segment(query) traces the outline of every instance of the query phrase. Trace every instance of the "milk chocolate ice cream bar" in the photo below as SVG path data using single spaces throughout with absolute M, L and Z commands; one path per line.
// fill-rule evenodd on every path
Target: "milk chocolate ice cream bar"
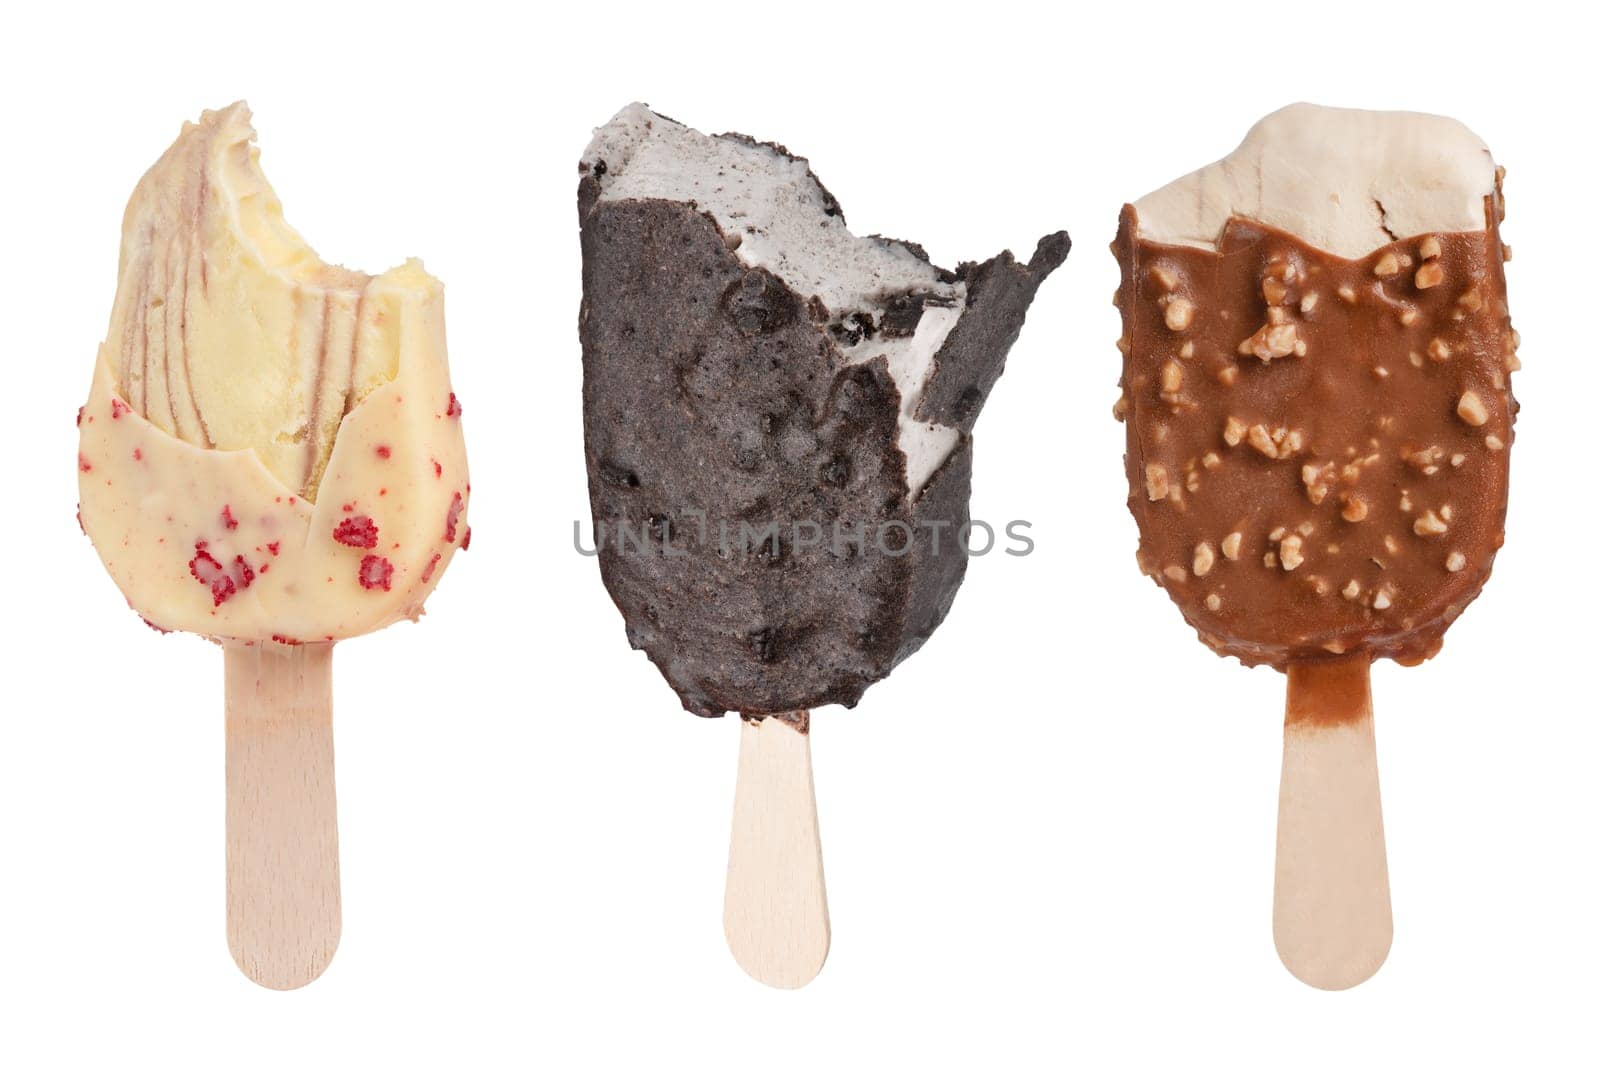
M 334 820 L 330 696 L 332 643 L 417 616 L 457 550 L 466 547 L 469 487 L 460 414 L 446 364 L 442 286 L 413 261 L 377 277 L 323 263 L 284 220 L 280 204 L 260 168 L 248 111 L 241 102 L 190 124 L 138 184 L 125 212 L 117 295 L 80 424 L 80 522 L 128 603 L 155 630 L 195 632 L 224 645 L 227 678 L 229 942 L 240 967 L 261 983 L 285 988 L 312 980 L 331 958 L 339 933 L 337 842 Z
M 956 537 L 968 518 L 973 428 L 1038 287 L 1069 251 L 1065 232 L 1047 236 L 1024 265 L 1007 253 L 950 271 L 936 267 L 915 243 L 850 234 L 839 204 L 799 156 L 736 134 L 708 137 L 635 103 L 598 131 L 580 163 L 579 204 L 583 266 L 584 417 L 589 486 L 603 581 L 625 618 L 630 642 L 647 653 L 690 711 L 703 715 L 783 716 L 804 727 L 809 709 L 828 703 L 850 704 L 924 642 L 948 612 L 966 565 Z
M 1298 794 L 1304 749 L 1354 744 L 1342 766 L 1371 770 L 1367 877 L 1376 878 L 1384 867 L 1365 669 L 1374 656 L 1416 664 L 1438 652 L 1444 632 L 1483 587 L 1503 538 L 1514 403 L 1508 377 L 1519 366 L 1506 301 L 1500 172 L 1482 142 L 1457 121 L 1427 115 L 1336 110 L 1296 104 L 1261 120 L 1233 154 L 1124 207 L 1114 250 L 1121 266 L 1124 370 L 1116 415 L 1126 421 L 1129 504 L 1140 530 L 1139 562 L 1216 652 L 1290 672 L 1290 716 L 1280 837 L 1278 944 L 1290 968 L 1314 984 L 1352 984 L 1376 969 L 1388 947 L 1388 899 L 1348 889 L 1338 872 L 1296 897 L 1324 853 L 1307 856 L 1294 831 L 1314 803 Z M 1330 736 L 1307 740 L 1319 724 Z

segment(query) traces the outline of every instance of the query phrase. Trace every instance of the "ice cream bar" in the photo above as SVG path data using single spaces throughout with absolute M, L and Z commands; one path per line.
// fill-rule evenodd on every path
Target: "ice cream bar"
M 323 263 L 284 220 L 279 202 L 260 170 L 247 108 L 241 102 L 188 125 L 136 187 L 125 213 L 117 295 L 79 426 L 80 522 L 130 606 L 155 629 L 192 631 L 223 643 L 227 671 L 229 947 L 247 975 L 280 989 L 307 983 L 325 967 L 337 943 L 340 923 L 330 710 L 332 642 L 421 615 L 424 600 L 469 536 L 466 510 L 470 492 L 458 402 L 448 381 L 441 286 L 414 261 L 377 277 Z
M 1113 248 L 1121 267 L 1123 377 L 1116 415 L 1126 421 L 1129 504 L 1140 530 L 1140 568 L 1163 587 L 1207 645 L 1223 655 L 1289 670 L 1291 686 L 1284 811 L 1299 811 L 1303 746 L 1335 746 L 1337 733 L 1310 741 L 1318 724 L 1372 733 L 1365 665 L 1376 656 L 1416 664 L 1438 652 L 1444 632 L 1482 588 L 1503 538 L 1515 403 L 1508 376 L 1519 367 L 1506 301 L 1500 172 L 1482 141 L 1454 120 L 1429 115 L 1354 111 L 1295 105 L 1264 118 L 1231 155 L 1125 206 Z M 1279 949 L 1292 969 L 1317 985 L 1364 979 L 1387 951 L 1388 896 L 1312 950 L 1295 942 L 1297 917 L 1328 910 L 1283 898 L 1316 862 L 1286 872 L 1280 834 Z M 1376 820 L 1376 760 L 1372 760 L 1370 815 Z M 1384 864 L 1380 821 L 1373 871 Z M 1354 956 L 1330 963 L 1349 944 Z
M 952 271 L 940 269 L 914 243 L 850 235 L 841 208 L 800 157 L 740 135 L 705 136 L 635 103 L 597 132 L 579 167 L 583 258 L 584 419 L 590 492 L 604 582 L 626 620 L 629 640 L 647 653 L 690 710 L 702 715 L 798 713 L 825 703 L 855 704 L 866 688 L 922 644 L 947 613 L 966 566 L 955 537 L 968 517 L 973 427 L 1039 284 L 1063 259 L 1070 244 L 1064 232 L 1046 237 L 1026 265 L 1006 254 Z M 641 531 L 656 540 L 652 550 L 638 549 Z M 755 535 L 739 548 L 741 523 Z
M 850 704 L 924 642 L 947 614 L 966 567 L 959 539 L 968 520 L 973 428 L 1039 285 L 1068 254 L 1065 232 L 1043 238 L 1027 264 L 1008 254 L 944 271 L 912 242 L 851 235 L 838 202 L 799 156 L 735 133 L 708 137 L 635 103 L 597 132 L 580 162 L 579 205 L 583 266 L 584 419 L 589 486 L 602 580 L 626 620 L 629 641 L 649 655 L 689 711 L 711 717 L 735 710 L 745 718 L 723 927 L 735 956 L 748 972 L 773 986 L 801 986 L 821 968 L 829 940 L 809 764 L 809 710 L 824 703 Z
M 279 202 L 260 170 L 247 107 L 239 103 L 190 125 L 138 184 L 125 215 L 117 297 L 80 422 L 79 486 L 82 524 L 130 605 L 155 627 L 241 641 L 314 642 L 353 637 L 418 614 L 466 534 L 467 472 L 459 415 L 446 364 L 442 287 L 414 261 L 376 277 L 322 263 L 284 220 Z
M 1356 652 L 1417 662 L 1437 652 L 1444 630 L 1480 591 L 1502 540 L 1514 405 L 1509 385 L 1517 341 L 1507 314 L 1499 225 L 1502 208 L 1495 167 L 1482 144 L 1450 119 L 1294 107 L 1263 120 L 1233 156 L 1125 207 L 1115 248 L 1122 268 L 1125 365 L 1121 408 L 1128 425 L 1129 502 L 1141 530 L 1140 562 L 1213 648 L 1251 664 Z

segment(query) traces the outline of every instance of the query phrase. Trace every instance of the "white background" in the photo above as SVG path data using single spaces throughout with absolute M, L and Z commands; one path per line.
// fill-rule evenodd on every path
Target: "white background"
M 461 4 L 125 4 L 98 14 L 33 3 L 8 14 L 0 66 L 5 324 L 4 694 L 0 728 L 0 1062 L 593 1063 L 1486 1062 L 1596 1062 L 1599 729 L 1594 694 L 1596 335 L 1594 65 L 1585 28 L 1527 2 L 1505 6 L 1122 4 L 1044 7 L 756 3 L 483 7 Z M 706 130 L 740 129 L 808 155 L 858 231 L 918 239 L 946 266 L 1069 228 L 1077 247 L 1040 296 L 977 431 L 974 514 L 1035 522 L 1036 554 L 975 560 L 948 623 L 857 708 L 816 715 L 813 751 L 835 938 L 828 967 L 804 992 L 776 993 L 745 978 L 722 945 L 720 907 L 737 724 L 691 718 L 625 635 L 592 561 L 573 554 L 570 520 L 587 513 L 580 428 L 575 165 L 591 129 L 633 98 Z M 1210 654 L 1136 565 L 1112 405 L 1119 368 L 1111 240 L 1120 204 L 1229 151 L 1256 117 L 1293 100 L 1440 111 L 1468 121 L 1509 169 L 1510 301 L 1524 342 L 1510 528 L 1491 583 L 1423 668 L 1377 667 L 1374 680 L 1397 936 L 1386 968 L 1356 991 L 1318 994 L 1281 970 L 1269 934 L 1283 679 Z M 254 106 L 265 166 L 293 222 L 328 259 L 376 270 L 416 253 L 447 283 L 452 364 L 473 463 L 473 552 L 456 560 L 423 620 L 341 645 L 335 679 L 345 937 L 325 977 L 290 995 L 256 989 L 233 968 L 223 937 L 221 653 L 198 638 L 153 634 L 128 610 L 75 525 L 74 424 L 113 297 L 120 215 L 128 193 L 186 119 L 242 96 Z

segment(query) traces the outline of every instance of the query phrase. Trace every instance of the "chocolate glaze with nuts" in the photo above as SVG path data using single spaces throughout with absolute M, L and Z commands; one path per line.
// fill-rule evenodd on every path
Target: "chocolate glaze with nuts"
M 1519 366 L 1506 303 L 1498 183 L 1481 232 L 1423 234 L 1395 241 L 1356 261 L 1336 257 L 1278 229 L 1245 218 L 1230 218 L 1215 251 L 1141 240 L 1135 208 L 1125 206 L 1113 250 L 1123 270 L 1117 303 L 1122 312 L 1124 369 L 1116 415 L 1126 421 L 1129 504 L 1142 535 L 1138 561 L 1215 651 L 1256 666 L 1356 652 L 1416 664 L 1438 652 L 1444 631 L 1481 590 L 1503 537 L 1515 403 L 1508 375 Z
M 1043 238 L 1030 264 L 1018 264 L 1008 253 L 954 273 L 967 285 L 967 309 L 937 355 L 923 411 L 964 431 L 957 446 L 917 494 L 907 493 L 905 458 L 896 445 L 900 395 L 883 357 L 852 364 L 828 331 L 828 309 L 812 306 L 775 274 L 742 264 L 714 217 L 683 201 L 601 199 L 602 168 L 583 171 L 579 189 L 583 275 L 584 426 L 591 506 L 597 524 L 657 530 L 673 550 L 641 552 L 607 537 L 598 550 L 603 581 L 626 621 L 629 641 L 647 653 L 690 711 L 703 715 L 783 716 L 802 729 L 807 709 L 830 703 L 855 704 L 866 688 L 921 645 L 946 615 L 964 574 L 967 559 L 954 545 L 955 530 L 967 521 L 973 424 L 1039 285 L 1071 247 L 1065 232 Z M 910 552 L 896 556 L 828 541 L 834 522 L 849 529 L 903 522 L 916 531 Z M 717 520 L 780 524 L 777 547 L 756 553 L 719 550 Z M 907 293 L 887 327 L 913 330 L 923 305 Z M 818 523 L 827 544 L 799 543 L 789 534 L 797 522 Z M 683 515 L 692 510 L 707 516 L 711 536 L 700 540 Z

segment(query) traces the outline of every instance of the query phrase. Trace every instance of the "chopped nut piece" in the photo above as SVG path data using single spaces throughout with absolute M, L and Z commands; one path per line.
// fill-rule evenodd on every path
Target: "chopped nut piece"
M 1339 297 L 1347 303 L 1355 303 L 1357 294 L 1353 288 L 1347 285 L 1339 287 L 1337 291 Z
M 1180 332 L 1189 328 L 1193 321 L 1194 315 L 1194 308 L 1191 302 L 1181 297 L 1173 297 L 1166 306 L 1165 315 L 1165 323 L 1170 330 Z
M 1442 254 L 1442 247 L 1437 237 L 1430 235 L 1424 237 L 1419 245 L 1418 253 L 1423 260 L 1437 260 Z
M 1163 574 L 1170 580 L 1181 583 L 1187 580 L 1187 573 L 1183 567 L 1174 564 L 1166 566 L 1163 570 Z
M 1222 384 L 1232 386 L 1236 381 L 1239 374 L 1238 367 L 1229 365 L 1218 371 L 1217 378 Z
M 1489 413 L 1482 400 L 1477 393 L 1471 390 L 1467 390 L 1462 394 L 1456 410 L 1459 417 L 1469 425 L 1476 427 L 1484 425 L 1488 421 Z
M 1222 600 L 1217 594 L 1213 593 L 1207 596 L 1205 602 L 1207 608 L 1214 612 L 1219 611 L 1222 605 Z
M 1341 591 L 1343 597 L 1348 600 L 1354 600 L 1360 595 L 1361 587 L 1357 580 L 1351 579 Z
M 1320 504 L 1326 497 L 1334 477 L 1334 464 L 1330 462 L 1320 466 L 1313 464 L 1302 465 L 1301 475 L 1308 499 L 1314 504 Z
M 1452 551 L 1446 558 L 1445 564 L 1446 570 L 1453 573 L 1461 571 L 1465 567 L 1466 561 L 1465 555 L 1459 551 Z
M 1396 275 L 1400 269 L 1400 262 L 1392 251 L 1384 253 L 1374 265 L 1373 270 L 1374 274 L 1381 278 L 1387 278 Z
M 1425 262 L 1415 273 L 1414 280 L 1416 287 L 1420 290 L 1430 289 L 1440 284 L 1443 280 L 1443 269 L 1437 262 Z
M 1275 568 L 1278 562 L 1276 552 L 1269 550 L 1263 554 L 1263 565 L 1270 569 Z
M 1239 418 L 1229 415 L 1226 420 L 1223 432 L 1223 439 L 1230 447 L 1238 445 L 1244 438 L 1246 431 L 1245 424 Z
M 1167 471 L 1164 466 L 1157 464 L 1147 464 L 1145 470 L 1146 486 L 1148 499 L 1153 502 L 1164 499 L 1169 495 L 1170 488 Z
M 1213 470 L 1220 466 L 1221 462 L 1220 457 L 1213 451 L 1205 453 L 1201 460 L 1201 465 L 1208 470 Z
M 1288 294 L 1288 287 L 1279 280 L 1269 277 L 1262 281 L 1262 293 L 1264 298 L 1269 305 L 1282 305 L 1285 301 Z
M 1230 561 L 1236 561 L 1239 557 L 1242 541 L 1242 533 L 1235 531 L 1224 537 L 1221 543 L 1222 554 Z
M 1449 359 L 1451 355 L 1451 348 L 1441 338 L 1434 338 L 1429 343 L 1427 350 L 1428 355 L 1434 362 L 1443 362 Z
M 1291 355 L 1304 355 L 1303 344 L 1298 335 L 1295 323 L 1288 321 L 1273 322 L 1269 320 L 1269 324 L 1262 326 L 1254 335 L 1239 344 L 1238 353 L 1244 355 L 1254 355 L 1264 362 Z
M 1399 320 L 1403 326 L 1411 326 L 1416 322 L 1419 316 L 1419 312 L 1414 308 L 1410 307 L 1406 307 L 1399 315 Z
M 1193 341 L 1186 341 L 1181 347 L 1178 354 L 1179 358 L 1187 360 L 1193 357 L 1195 349 Z
M 1450 463 L 1453 468 L 1458 468 L 1464 464 L 1466 457 L 1464 453 L 1455 453 L 1450 458 Z
M 1430 509 L 1413 522 L 1413 531 L 1420 536 L 1436 536 L 1448 532 L 1448 526 L 1434 510 Z
M 1404 453 L 1403 457 L 1408 465 L 1426 475 L 1432 475 L 1438 472 L 1438 464 L 1444 459 L 1444 451 L 1439 445 L 1432 445 Z
M 1281 525 L 1273 529 L 1268 535 L 1269 542 L 1275 543 L 1280 541 L 1287 535 L 1287 529 Z
M 1341 517 L 1345 520 L 1352 523 L 1364 521 L 1368 515 L 1368 506 L 1362 497 L 1352 494 L 1346 496 L 1341 511 Z
M 1178 279 L 1174 272 L 1159 264 L 1151 266 L 1150 276 L 1164 289 L 1170 292 L 1176 287 Z
M 1383 541 L 1386 551 L 1391 555 L 1398 555 L 1400 548 L 1399 543 L 1396 538 L 1391 535 L 1385 535 Z
M 1380 611 L 1385 610 L 1392 606 L 1392 595 L 1388 587 L 1383 587 L 1378 590 L 1373 599 L 1372 604 L 1373 608 Z
M 1492 451 L 1497 451 L 1504 448 L 1504 443 L 1501 438 L 1496 435 L 1490 433 L 1485 439 L 1485 444 L 1488 449 Z
M 1215 554 L 1209 542 L 1202 542 L 1195 547 L 1192 570 L 1196 577 L 1203 577 L 1209 573 L 1215 561 Z
M 1462 294 L 1457 301 L 1461 308 L 1470 313 L 1479 311 L 1482 306 L 1482 297 L 1477 289 L 1473 288 Z
M 1129 403 L 1127 393 L 1120 394 L 1112 409 L 1112 413 L 1115 420 L 1119 422 L 1124 422 L 1129 409 Z
M 1181 366 L 1175 362 L 1169 361 L 1163 367 L 1161 378 L 1161 388 L 1163 393 L 1168 394 L 1176 393 L 1182 387 L 1183 374 Z
M 1289 571 L 1295 569 L 1303 562 L 1304 558 L 1301 550 L 1303 545 L 1302 538 L 1297 534 L 1290 534 L 1282 540 L 1279 551 L 1280 559 L 1284 570 Z
M 1249 444 L 1264 455 L 1270 458 L 1278 459 L 1279 451 L 1277 446 L 1261 423 L 1250 426 L 1247 435 Z
M 1299 309 L 1302 314 L 1308 314 L 1314 309 L 1318 301 L 1319 297 L 1317 293 L 1311 292 L 1303 296 L 1299 304 Z

